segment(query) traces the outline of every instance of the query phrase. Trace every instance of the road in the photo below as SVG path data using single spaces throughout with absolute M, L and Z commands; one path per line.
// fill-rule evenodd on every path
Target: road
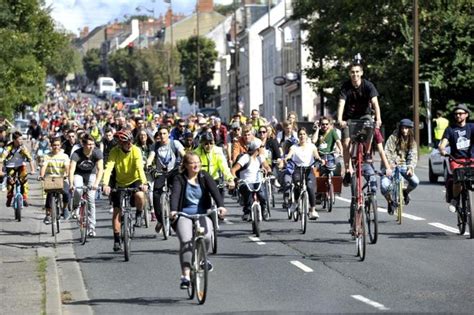
M 160 234 L 157 238 L 153 228 L 137 230 L 132 246 L 131 260 L 124 263 L 123 256 L 112 251 L 113 242 L 110 217 L 104 200 L 99 201 L 97 237 L 84 246 L 74 243 L 75 260 L 79 263 L 87 292 L 87 298 L 71 301 L 69 306 L 90 305 L 96 314 L 144 314 L 148 313 L 177 314 L 194 312 L 205 313 L 278 313 L 283 314 L 299 312 L 322 313 L 329 312 L 344 313 L 393 312 L 473 313 L 474 309 L 473 271 L 474 241 L 456 233 L 455 216 L 447 211 L 443 184 L 429 184 L 426 160 L 416 169 L 422 183 L 412 195 L 402 225 L 397 224 L 394 217 L 386 214 L 386 204 L 379 195 L 379 239 L 377 244 L 368 246 L 366 261 L 360 262 L 356 255 L 355 243 L 349 236 L 347 188 L 338 200 L 332 213 L 321 211 L 318 222 L 309 222 L 307 233 L 302 236 L 298 222 L 289 221 L 281 207 L 281 196 L 277 196 L 277 205 L 269 222 L 264 222 L 260 239 L 252 238 L 251 225 L 240 220 L 241 210 L 231 198 L 225 198 L 230 214 L 220 230 L 218 255 L 211 256 L 214 267 L 209 279 L 208 299 L 204 305 L 198 306 L 195 300 L 188 300 L 186 292 L 179 288 L 178 242 L 175 236 L 165 242 Z M 74 226 L 73 235 L 77 239 L 80 235 Z

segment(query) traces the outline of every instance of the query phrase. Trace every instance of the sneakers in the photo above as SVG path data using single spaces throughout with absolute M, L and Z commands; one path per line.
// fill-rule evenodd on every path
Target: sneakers
M 279 182 L 277 181 L 279 180 L 275 180 L 274 182 L 274 186 L 277 188 L 280 188 L 281 186 Z
M 136 221 L 134 226 L 138 228 L 140 228 L 142 225 L 142 217 L 141 215 L 137 215 L 136 217 Z
M 204 266 L 207 262 L 207 266 L 208 272 L 209 272 L 213 271 L 213 267 L 212 263 L 208 260 L 205 262 L 204 260 L 200 262 L 200 267 L 203 268 L 204 268 Z
M 115 208 L 111 207 L 108 212 L 111 214 L 112 214 L 114 209 Z
M 410 198 L 407 190 L 405 189 L 403 189 L 404 204 L 407 205 L 409 204 L 410 200 Z
M 66 221 L 70 220 L 71 217 L 68 209 L 67 208 L 63 210 L 63 220 Z
M 319 215 L 317 211 L 315 210 L 311 210 L 313 211 L 310 211 L 308 215 L 310 220 L 317 220 L 319 217 Z
M 48 215 L 46 215 L 43 221 L 43 223 L 47 225 L 51 224 L 51 217 Z
M 251 218 L 250 213 L 244 213 L 242 216 L 242 221 L 247 221 L 245 222 L 251 221 Z
M 351 174 L 350 172 L 346 172 L 343 179 L 343 183 L 344 187 L 346 187 L 350 186 L 351 180 Z
M 184 276 L 181 276 L 180 282 L 181 280 L 180 287 L 180 288 L 184 290 L 189 288 L 190 284 L 190 279 Z
M 452 199 L 449 204 L 448 208 L 450 212 L 454 213 L 456 212 L 458 203 L 456 199 Z
M 387 212 L 389 215 L 393 215 L 394 213 L 394 207 L 393 202 L 388 202 L 387 207 Z
M 163 224 L 159 222 L 158 221 L 155 227 L 155 231 L 157 234 L 161 233 L 162 227 L 163 229 Z
M 88 236 L 94 238 L 92 237 L 96 237 L 96 233 L 95 230 L 90 230 L 88 234 Z
M 114 242 L 113 251 L 116 252 L 121 251 L 121 243 L 119 242 Z

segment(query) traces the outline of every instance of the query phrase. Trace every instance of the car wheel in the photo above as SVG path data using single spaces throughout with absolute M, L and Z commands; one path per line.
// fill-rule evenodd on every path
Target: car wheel
M 434 174 L 432 168 L 431 163 L 429 163 L 429 182 L 432 183 L 437 183 L 438 179 L 438 176 Z

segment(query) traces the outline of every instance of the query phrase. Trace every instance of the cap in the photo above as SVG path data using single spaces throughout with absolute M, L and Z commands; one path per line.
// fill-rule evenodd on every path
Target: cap
M 453 112 L 455 112 L 457 110 L 462 110 L 469 114 L 471 113 L 471 112 L 467 106 L 466 104 L 459 104 L 454 107 Z
M 195 115 L 199 117 L 204 117 L 204 114 L 200 112 L 199 112 Z
M 400 127 L 404 127 L 413 128 L 414 126 L 413 120 L 412 122 L 411 120 L 406 118 L 407 119 L 402 119 L 399 124 Z
M 248 152 L 249 154 L 253 154 L 255 151 L 259 149 L 259 144 L 255 141 L 253 141 L 248 144 Z

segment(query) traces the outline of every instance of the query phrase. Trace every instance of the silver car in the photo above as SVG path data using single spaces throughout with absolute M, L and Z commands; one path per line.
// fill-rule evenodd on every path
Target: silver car
M 446 182 L 448 175 L 452 173 L 449 166 L 449 160 L 447 156 L 442 156 L 437 148 L 434 148 L 431 153 L 429 159 L 429 179 L 430 183 L 438 183 L 438 176 L 442 176 Z M 445 151 L 450 154 L 450 148 L 446 147 Z

